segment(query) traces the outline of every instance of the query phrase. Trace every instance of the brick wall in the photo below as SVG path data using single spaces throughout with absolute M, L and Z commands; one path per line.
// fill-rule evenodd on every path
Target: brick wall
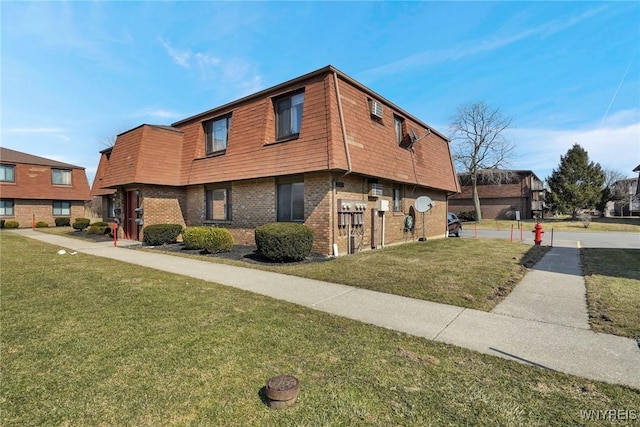
M 521 219 L 528 219 L 532 218 L 531 204 L 528 198 L 513 197 L 502 197 L 504 198 L 484 199 L 480 200 L 482 215 L 483 219 L 502 219 L 515 220 L 515 213 L 518 209 L 521 214 Z M 458 215 L 461 212 L 467 212 L 475 210 L 471 199 L 449 199 L 450 210 Z
M 445 192 L 431 191 L 424 188 L 405 185 L 400 185 L 401 197 L 401 209 L 397 212 L 393 212 L 393 196 L 394 182 L 385 180 L 377 180 L 383 187 L 383 196 L 378 198 L 369 197 L 369 183 L 367 178 L 355 175 L 342 176 L 336 176 L 335 180 L 345 185 L 335 189 L 335 208 L 337 212 L 337 200 L 346 199 L 365 202 L 367 206 L 364 215 L 364 226 L 352 228 L 352 234 L 355 234 L 355 243 L 358 250 L 366 250 L 372 248 L 372 231 L 373 221 L 377 221 L 377 243 L 376 248 L 380 248 L 382 244 L 382 223 L 384 214 L 384 244 L 387 245 L 416 240 L 423 236 L 423 229 L 422 214 L 415 212 L 413 208 L 416 199 L 421 196 L 428 196 L 436 202 L 434 207 L 424 215 L 425 238 L 440 238 L 445 236 L 447 207 Z M 339 254 L 348 254 L 349 238 L 349 232 L 347 228 L 336 224 L 334 228 Z M 378 200 L 385 200 L 389 202 L 389 211 L 384 213 L 378 212 L 376 216 L 372 218 L 372 210 L 376 209 Z M 405 232 L 405 216 L 410 214 L 414 219 L 414 230 Z
M 231 231 L 237 244 L 254 244 L 254 229 L 260 225 L 277 221 L 277 178 L 266 178 L 239 181 L 231 183 L 231 221 L 205 221 L 205 185 L 190 186 L 184 190 L 170 187 L 145 186 L 142 190 L 142 203 L 145 225 L 161 223 L 177 223 L 186 226 L 201 226 L 206 225 L 226 227 Z M 364 213 L 364 225 L 352 228 L 358 250 L 371 249 L 372 210 L 376 208 L 377 198 L 369 198 L 369 183 L 366 177 L 325 172 L 304 174 L 305 187 L 305 224 L 314 230 L 314 242 L 313 251 L 329 255 L 333 253 L 333 243 L 337 243 L 339 255 L 348 253 L 349 239 L 349 227 L 339 226 L 337 219 L 337 200 L 346 199 L 366 203 L 367 207 Z M 436 202 L 435 207 L 425 214 L 425 237 L 430 238 L 445 237 L 447 208 L 445 193 L 420 187 L 401 185 L 401 211 L 393 212 L 393 181 L 379 180 L 383 187 L 383 195 L 380 199 L 389 201 L 390 210 L 384 214 L 385 227 L 384 240 L 385 245 L 416 240 L 423 236 L 422 214 L 413 211 L 415 200 L 420 196 L 426 195 Z M 413 214 L 415 228 L 408 232 L 404 230 L 405 215 Z M 382 213 L 374 217 L 378 225 L 378 248 L 382 242 Z M 334 182 L 340 182 L 340 186 L 334 186 Z
M 159 224 L 179 224 L 186 227 L 185 219 L 187 216 L 187 193 L 184 188 L 178 187 L 156 186 L 147 185 L 141 188 L 140 206 L 143 210 L 144 225 Z
M 85 217 L 85 206 L 83 202 L 79 201 L 71 201 L 71 215 L 53 216 L 53 202 L 49 200 L 14 199 L 14 216 L 4 216 L 1 218 L 7 221 L 11 220 L 19 222 L 20 228 L 27 228 L 31 227 L 34 214 L 36 222 L 43 221 L 47 222 L 49 226 L 55 226 L 55 217 L 69 217 L 72 224 L 76 218 L 81 218 Z

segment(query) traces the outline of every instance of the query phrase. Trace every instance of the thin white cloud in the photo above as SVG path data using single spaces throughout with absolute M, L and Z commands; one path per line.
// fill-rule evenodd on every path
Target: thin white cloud
M 190 61 L 192 54 L 190 50 L 181 51 L 176 49 L 171 46 L 165 41 L 162 39 L 160 39 L 160 42 L 166 50 L 169 55 L 177 65 L 186 68 L 190 68 Z
M 204 81 L 214 81 L 219 82 L 218 91 L 227 92 L 230 97 L 235 97 L 247 95 L 258 91 L 264 87 L 262 77 L 249 62 L 241 59 L 235 59 L 223 60 L 216 56 L 202 52 L 193 52 L 189 49 L 185 50 L 181 50 L 171 45 L 165 40 L 161 38 L 159 40 L 169 55 L 176 64 L 186 69 L 193 70 L 199 74 L 199 78 Z
M 59 128 L 38 127 L 34 128 L 11 128 L 7 129 L 8 132 L 13 133 L 21 134 L 40 133 L 64 133 L 66 129 Z
M 633 176 L 632 169 L 640 163 L 640 110 L 628 110 L 615 113 L 601 126 L 597 124 L 584 128 L 559 130 L 540 128 L 515 129 L 509 132 L 510 139 L 514 142 L 520 155 L 514 165 L 519 169 L 531 169 L 543 179 L 550 175 L 553 169 L 557 169 L 561 158 L 574 144 L 578 144 L 588 152 L 590 161 L 598 163 L 604 168 L 617 170 L 629 176 Z
M 183 114 L 173 111 L 163 109 L 159 109 L 149 108 L 150 109 L 145 109 L 137 111 L 133 113 L 128 117 L 133 118 L 139 118 L 146 117 L 150 118 L 169 119 L 174 119 L 179 118 L 184 116 Z
M 547 37 L 576 25 L 582 21 L 600 13 L 606 6 L 592 9 L 565 21 L 555 20 L 506 36 L 496 36 L 480 41 L 471 41 L 464 45 L 460 45 L 451 49 L 424 51 L 384 65 L 364 71 L 358 74 L 359 79 L 366 80 L 376 79 L 384 75 L 394 74 L 412 68 L 446 62 L 454 61 L 483 52 L 496 50 L 536 35 Z

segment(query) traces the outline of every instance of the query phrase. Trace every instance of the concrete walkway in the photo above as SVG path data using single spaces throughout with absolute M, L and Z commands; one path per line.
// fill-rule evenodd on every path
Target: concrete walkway
M 55 245 L 56 251 L 62 248 L 210 281 L 287 301 L 318 310 L 379 326 L 552 370 L 560 371 L 590 379 L 631 386 L 640 389 L 640 349 L 635 340 L 591 331 L 587 321 L 584 280 L 581 274 L 578 249 L 569 248 L 553 248 L 534 268 L 502 303 L 497 306 L 491 313 L 414 299 L 314 280 L 157 253 L 127 250 L 125 246 L 138 242 L 120 241 L 117 248 L 110 242 L 94 243 L 23 229 L 14 232 Z

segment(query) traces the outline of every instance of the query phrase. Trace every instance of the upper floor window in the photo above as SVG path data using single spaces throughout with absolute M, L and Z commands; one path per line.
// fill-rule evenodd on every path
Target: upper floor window
M 227 116 L 225 117 L 209 121 L 204 124 L 205 132 L 206 145 L 205 149 L 207 154 L 223 151 L 227 148 L 228 137 L 231 121 L 231 116 Z
M 301 125 L 304 99 L 304 92 L 284 97 L 278 99 L 275 104 L 276 114 L 276 139 L 278 140 L 296 137 L 299 135 Z
M 0 202 L 0 216 L 14 216 L 14 200 L 12 199 L 1 199 Z
M 227 221 L 231 220 L 231 206 L 230 202 L 231 190 L 228 188 L 213 188 L 206 190 L 206 220 L 212 220 Z
M 70 170 L 56 169 L 52 169 L 52 183 L 55 185 L 71 185 L 72 171 Z
M 15 166 L 13 165 L 7 165 L 4 164 L 0 165 L 0 181 L 3 182 L 15 182 Z
M 400 144 L 402 143 L 404 135 L 403 129 L 404 125 L 404 119 L 398 116 L 394 116 L 394 123 L 396 139 L 397 143 Z
M 71 216 L 71 202 L 67 201 L 53 201 L 53 207 L 52 212 L 53 216 Z

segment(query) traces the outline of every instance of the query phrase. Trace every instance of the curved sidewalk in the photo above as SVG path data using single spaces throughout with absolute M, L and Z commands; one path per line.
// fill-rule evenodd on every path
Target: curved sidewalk
M 95 243 L 25 229 L 12 232 L 57 246 L 54 250 L 65 249 L 108 258 L 209 281 L 241 289 L 363 322 L 513 360 L 590 379 L 631 386 L 640 389 L 640 349 L 635 340 L 591 331 L 587 324 L 584 285 L 579 263 L 579 250 L 567 248 L 552 248 L 507 298 L 490 313 L 443 304 L 414 299 L 304 278 L 144 251 L 128 250 L 124 247 L 138 242 L 120 241 L 117 248 L 111 242 Z

